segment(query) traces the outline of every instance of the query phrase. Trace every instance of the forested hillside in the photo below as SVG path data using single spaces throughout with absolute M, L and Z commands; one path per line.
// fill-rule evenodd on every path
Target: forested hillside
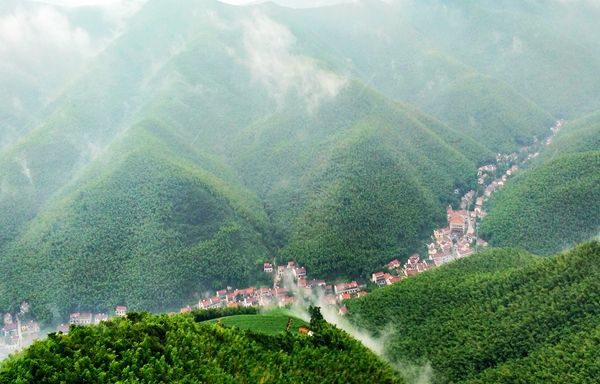
M 489 203 L 489 215 L 483 222 L 480 233 L 494 246 L 519 246 L 536 253 L 548 254 L 562 250 L 600 234 L 600 149 L 600 120 L 597 113 L 567 124 L 557 135 L 552 143 L 546 147 L 531 168 L 520 174 L 506 186 L 504 190 L 494 196 Z
M 553 143 L 546 148 L 542 154 L 541 160 L 548 160 L 566 154 L 600 150 L 600 110 L 571 122 L 567 122 L 563 130 L 557 136 Z
M 52 205 L 52 209 L 38 216 L 18 241 L 6 249 L 4 256 L 6 264 L 12 266 L 2 273 L 7 290 L 2 298 L 2 305 L 7 307 L 28 297 L 35 297 L 34 310 L 39 320 L 51 321 L 50 307 L 65 317 L 70 309 L 105 310 L 121 302 L 127 302 L 131 307 L 157 310 L 184 303 L 197 293 L 234 284 L 248 284 L 258 281 L 262 274 L 262 262 L 272 253 L 267 220 L 253 195 L 238 184 L 228 181 L 224 170 L 201 156 L 179 157 L 149 130 L 160 131 L 159 124 L 149 121 L 137 126 L 115 148 L 111 160 L 89 171 L 78 186 Z M 20 278 L 23 270 L 29 270 L 27 279 Z
M 387 336 L 386 353 L 390 359 L 406 364 L 432 364 L 434 383 L 481 383 L 498 382 L 591 383 L 597 376 L 598 349 L 593 347 L 598 341 L 598 328 L 600 324 L 600 242 L 585 243 L 570 252 L 544 258 L 532 255 L 523 251 L 492 249 L 376 291 L 364 298 L 352 300 L 347 303 L 353 321 L 357 324 Z
M 119 319 L 96 326 L 71 328 L 68 334 L 51 334 L 47 340 L 36 343 L 18 356 L 12 357 L 0 365 L 0 383 L 5 384 L 21 382 L 52 383 L 75 382 L 81 381 L 103 383 L 126 382 L 156 382 L 265 383 L 364 383 L 370 381 L 380 383 L 403 383 L 390 366 L 345 333 L 321 321 L 311 322 L 313 336 L 285 333 L 271 335 L 225 327 L 218 323 L 196 322 L 193 316 L 183 315 L 172 317 L 133 313 L 125 319 Z
M 7 91 L 0 115 L 0 312 L 13 311 L 25 299 L 42 321 L 60 320 L 69 310 L 106 311 L 119 302 L 135 309 L 163 309 L 198 299 L 204 290 L 264 282 L 262 261 L 296 259 L 318 277 L 365 277 L 394 257 L 402 259 L 416 251 L 445 218 L 445 207 L 475 186 L 477 167 L 492 162 L 497 152 L 511 152 L 546 136 L 554 119 L 588 114 L 598 109 L 598 62 L 596 8 L 555 4 L 542 9 L 536 2 L 477 3 L 428 1 L 395 3 L 373 0 L 306 9 L 285 8 L 270 2 L 237 8 L 214 0 L 146 1 L 88 61 L 81 59 L 82 70 L 69 67 L 63 84 L 38 83 L 32 78 L 20 78 L 23 68 L 13 63 L 0 83 Z M 559 171 L 541 169 L 539 179 L 548 177 L 580 190 L 563 198 L 557 190 L 539 194 L 546 204 L 560 204 L 585 221 L 565 219 L 561 240 L 570 244 L 589 235 L 574 229 L 593 222 L 597 178 L 558 180 Z M 503 239 L 521 239 L 517 245 L 530 247 L 524 227 L 536 221 L 522 214 L 531 206 L 513 205 L 520 215 L 518 225 L 498 224 L 503 234 L 492 234 L 495 212 L 490 212 L 490 227 L 481 227 L 497 245 Z M 83 29 L 89 17 L 91 34 L 105 34 L 113 30 L 89 15 L 73 9 L 67 18 Z M 571 158 L 564 169 L 594 172 L 596 157 Z M 31 96 L 22 100 L 26 113 L 9 106 L 17 88 Z M 575 133 L 571 136 L 595 138 L 593 129 Z M 574 199 L 588 199 L 586 214 L 582 204 L 573 206 Z M 561 8 L 579 22 L 562 19 Z M 515 184 L 534 189 L 535 185 L 515 179 Z
M 411 109 L 391 102 L 360 84 L 351 84 L 332 102 L 323 104 L 318 112 L 308 116 L 287 111 L 245 131 L 244 142 L 238 161 L 246 182 L 259 193 L 284 243 L 283 256 L 297 259 L 317 275 L 332 277 L 340 273 L 355 276 L 365 275 L 394 255 L 408 254 L 433 227 L 444 220 L 444 206 L 457 200 L 454 189 L 467 190 L 474 186 L 475 162 L 490 155 L 482 147 L 465 138 L 460 146 L 453 141 L 445 142 L 442 138 L 462 135 Z M 476 159 L 466 158 L 475 155 Z

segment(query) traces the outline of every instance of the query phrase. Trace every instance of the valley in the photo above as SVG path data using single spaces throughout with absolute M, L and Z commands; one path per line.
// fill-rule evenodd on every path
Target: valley
M 0 231 L 0 384 L 93 382 L 346 383 L 592 383 L 597 376 L 598 282 L 600 219 L 600 8 L 592 1 L 485 0 L 470 2 L 455 0 L 110 0 L 5 0 L 0 8 Z

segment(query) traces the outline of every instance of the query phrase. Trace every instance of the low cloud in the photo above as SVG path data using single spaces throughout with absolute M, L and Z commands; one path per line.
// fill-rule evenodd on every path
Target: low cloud
M 242 60 L 250 69 L 255 80 L 260 81 L 279 105 L 283 105 L 287 97 L 292 96 L 300 97 L 306 104 L 308 110 L 314 110 L 324 101 L 335 97 L 346 84 L 346 78 L 322 68 L 313 60 L 305 56 L 294 54 L 292 50 L 296 41 L 294 35 L 285 27 L 259 12 L 254 12 L 252 19 L 247 19 L 242 22 L 243 36 L 243 43 L 245 51 L 245 56 Z
M 92 52 L 91 40 L 87 32 L 81 28 L 72 26 L 68 19 L 64 14 L 49 6 L 41 6 L 32 8 L 18 8 L 8 14 L 0 16 L 0 59 L 14 61 L 19 60 L 42 64 L 35 56 L 41 53 L 45 56 L 53 51 L 53 55 L 84 56 Z

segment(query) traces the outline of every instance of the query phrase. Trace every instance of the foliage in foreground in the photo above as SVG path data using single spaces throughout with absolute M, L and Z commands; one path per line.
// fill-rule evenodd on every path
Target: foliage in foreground
M 47 340 L 37 342 L 20 355 L 9 359 L 0 366 L 0 383 L 67 383 L 86 382 L 109 383 L 119 382 L 126 383 L 200 383 L 363 383 L 367 382 L 388 383 L 402 382 L 389 366 L 345 333 L 321 321 L 313 336 L 299 335 L 284 333 L 274 336 L 225 327 L 209 322 L 196 322 L 191 315 L 179 315 L 173 317 L 134 313 L 125 318 L 90 327 L 72 327 L 68 335 L 50 334 Z

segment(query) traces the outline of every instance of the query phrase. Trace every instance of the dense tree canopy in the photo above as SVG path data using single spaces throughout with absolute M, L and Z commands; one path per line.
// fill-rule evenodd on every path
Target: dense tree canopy
M 193 315 L 156 316 L 140 313 L 130 313 L 127 318 L 110 321 L 97 326 L 73 326 L 67 334 L 50 334 L 46 340 L 35 343 L 20 355 L 8 359 L 0 365 L 0 384 L 26 383 L 47 384 L 84 382 L 107 383 L 291 383 L 402 383 L 392 368 L 348 335 L 332 326 L 324 324 L 311 336 L 283 333 L 273 336 L 221 326 L 217 323 L 196 322 Z
M 600 322 L 600 242 L 585 243 L 569 252 L 546 258 L 532 255 L 523 251 L 492 249 L 378 290 L 364 298 L 352 300 L 347 303 L 353 322 L 387 336 L 386 353 L 389 358 L 402 363 L 423 364 L 430 363 L 434 371 L 434 383 L 544 382 L 549 383 L 592 383 L 596 378 L 599 353 L 596 347 Z

